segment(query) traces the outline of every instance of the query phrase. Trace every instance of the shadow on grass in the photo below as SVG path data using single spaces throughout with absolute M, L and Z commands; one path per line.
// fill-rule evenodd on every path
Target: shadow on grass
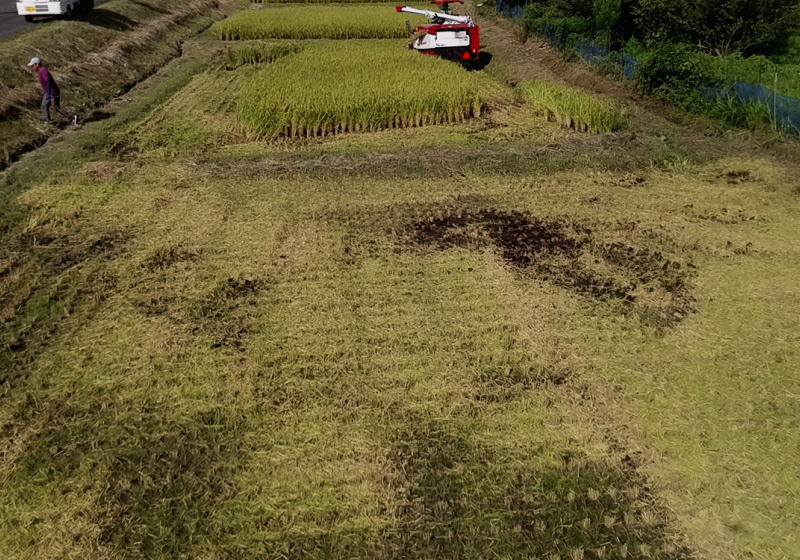
M 82 124 L 86 124 L 105 120 L 114 116 L 114 114 L 106 111 L 100 110 L 94 110 L 83 118 Z
M 529 470 L 497 455 L 494 450 L 476 444 L 465 437 L 462 430 L 435 419 L 419 418 L 395 435 L 395 461 L 406 479 L 404 508 L 392 536 L 401 558 L 573 558 L 587 556 L 668 559 L 689 558 L 688 551 L 675 543 L 668 532 L 663 513 L 655 507 L 640 476 L 636 472 L 567 454 L 560 465 L 538 470 Z
M 474 61 L 471 65 L 467 67 L 468 70 L 477 71 L 483 70 L 492 62 L 493 56 L 490 52 L 486 51 L 482 51 L 479 55 L 478 59 Z
M 118 31 L 127 31 L 139 24 L 137 22 L 119 13 L 100 8 L 94 10 L 83 19 L 89 23 L 96 26 Z
M 234 413 L 220 406 L 210 405 L 203 409 L 176 415 L 174 407 L 156 402 L 97 402 L 93 407 L 79 406 L 56 397 L 50 403 L 44 430 L 32 445 L 24 460 L 17 468 L 11 482 L 21 486 L 44 480 L 59 483 L 66 490 L 72 488 L 80 495 L 66 498 L 83 500 L 82 492 L 99 491 L 101 498 L 85 512 L 101 530 L 96 541 L 118 551 L 122 557 L 179 558 L 190 549 L 196 537 L 212 533 L 213 514 L 232 489 L 230 480 L 240 462 L 234 458 L 241 452 L 240 421 Z M 77 534 L 74 545 L 79 550 L 88 544 Z

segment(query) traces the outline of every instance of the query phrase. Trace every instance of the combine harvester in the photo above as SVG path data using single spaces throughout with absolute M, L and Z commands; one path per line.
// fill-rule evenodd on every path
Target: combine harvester
M 471 17 L 452 14 L 448 5 L 455 3 L 463 3 L 462 0 L 435 0 L 431 3 L 442 6 L 443 12 L 416 9 L 408 6 L 396 6 L 397 12 L 416 14 L 431 19 L 432 23 L 417 26 L 415 35 L 411 47 L 423 54 L 435 55 L 451 60 L 467 62 L 474 62 L 478 60 L 480 53 L 480 29 L 473 21 Z

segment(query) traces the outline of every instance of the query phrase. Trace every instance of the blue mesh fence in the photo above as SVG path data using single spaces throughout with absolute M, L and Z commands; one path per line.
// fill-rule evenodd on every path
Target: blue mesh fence
M 800 99 L 782 95 L 764 86 L 736 81 L 732 88 L 724 86 L 704 86 L 700 89 L 705 97 L 714 99 L 733 95 L 745 102 L 761 102 L 769 107 L 778 125 L 786 130 L 800 135 Z M 636 80 L 642 64 L 630 55 L 612 51 L 603 47 L 588 39 L 582 39 L 575 49 L 587 63 L 597 66 L 604 64 L 616 64 L 621 70 L 626 80 Z M 545 38 L 556 48 L 565 48 L 568 38 L 564 32 L 545 23 L 541 31 Z M 525 14 L 524 6 L 508 4 L 503 0 L 497 0 L 496 8 L 498 12 L 507 17 L 518 19 L 523 18 Z
M 796 133 L 800 133 L 800 99 L 786 96 L 779 94 L 764 86 L 737 81 L 734 85 L 734 91 L 736 96 L 744 101 L 757 102 L 763 103 L 769 107 L 778 125 L 785 129 Z

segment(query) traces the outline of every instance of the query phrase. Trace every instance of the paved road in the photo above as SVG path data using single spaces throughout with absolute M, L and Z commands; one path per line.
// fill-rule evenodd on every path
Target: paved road
M 0 0 L 0 37 L 5 37 L 26 29 L 30 29 L 38 26 L 45 25 L 53 18 L 38 18 L 32 23 L 26 22 L 23 16 L 18 15 L 16 9 L 16 0 Z M 100 4 L 104 0 L 96 0 L 96 4 Z
M 22 16 L 17 15 L 16 9 L 15 0 L 0 0 L 0 37 L 5 37 L 23 29 L 35 27 L 36 23 L 27 23 Z

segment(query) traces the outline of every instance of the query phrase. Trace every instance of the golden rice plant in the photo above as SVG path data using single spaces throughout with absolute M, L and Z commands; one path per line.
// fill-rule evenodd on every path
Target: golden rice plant
M 317 137 L 343 133 L 460 122 L 480 113 L 488 87 L 480 73 L 467 71 L 457 64 L 408 50 L 400 41 L 329 41 L 306 47 L 300 53 L 281 59 L 257 72 L 242 92 L 237 109 L 237 118 L 247 133 L 260 138 L 295 137 Z
M 226 40 L 273 39 L 307 39 L 318 38 L 343 39 L 399 38 L 407 36 L 408 32 L 405 22 L 410 18 L 398 15 L 392 5 L 352 5 L 348 6 L 281 6 L 240 11 L 213 26 L 213 30 L 218 38 Z M 420 23 L 424 20 L 418 16 L 410 17 Z
M 550 120 L 560 122 L 563 127 L 588 132 L 611 132 L 625 128 L 628 123 L 628 114 L 622 104 L 608 100 L 578 89 L 542 80 L 532 80 L 521 83 L 519 87 L 525 100 L 539 112 L 547 116 Z
M 225 63 L 225 67 L 229 69 L 234 69 L 244 65 L 255 64 L 270 63 L 282 57 L 299 52 L 302 48 L 299 44 L 293 43 L 269 43 L 255 42 L 228 49 Z
M 386 0 L 251 0 L 252 3 L 257 4 L 346 4 L 369 3 L 386 3 Z

